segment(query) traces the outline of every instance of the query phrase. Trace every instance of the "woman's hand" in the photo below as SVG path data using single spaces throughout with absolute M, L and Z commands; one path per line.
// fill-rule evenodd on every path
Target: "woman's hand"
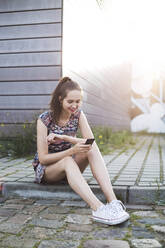
M 51 133 L 46 137 L 46 141 L 48 145 L 51 144 L 53 144 L 61 142 L 61 140 L 65 140 L 64 139 L 63 135 L 55 134 L 56 133 Z
M 71 148 L 73 152 L 73 154 L 80 153 L 85 153 L 89 151 L 90 151 L 90 150 L 92 147 L 92 145 L 85 145 L 84 142 L 82 143 L 78 143 Z

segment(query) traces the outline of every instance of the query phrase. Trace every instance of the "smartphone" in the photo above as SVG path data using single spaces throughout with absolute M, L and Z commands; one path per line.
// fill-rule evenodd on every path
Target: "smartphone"
M 92 145 L 95 139 L 93 138 L 89 139 L 87 139 L 85 143 L 86 144 L 91 144 Z

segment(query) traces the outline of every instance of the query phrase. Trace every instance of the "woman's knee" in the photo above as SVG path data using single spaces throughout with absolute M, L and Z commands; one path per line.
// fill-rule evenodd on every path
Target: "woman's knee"
M 68 169 L 68 166 L 70 169 L 71 165 L 74 165 L 74 161 L 72 157 L 70 156 L 66 156 L 68 157 L 64 157 L 61 161 L 62 164 L 65 171 Z

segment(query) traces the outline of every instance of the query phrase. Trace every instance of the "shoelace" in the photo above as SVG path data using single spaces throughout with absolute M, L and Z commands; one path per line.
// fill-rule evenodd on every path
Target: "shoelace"
M 101 206 L 96 212 L 96 216 L 98 214 L 99 216 L 99 214 L 103 216 L 103 217 L 107 219 L 108 218 L 112 218 L 112 212 L 110 212 L 106 205 Z
M 123 210 L 126 210 L 126 208 L 124 204 L 120 201 L 118 201 L 120 200 L 116 201 L 116 205 Z
M 110 208 L 113 213 L 113 214 L 117 215 L 116 214 L 122 211 L 125 211 L 126 209 L 126 208 L 122 202 L 118 200 L 117 201 L 113 201 L 113 202 L 107 204 L 108 208 L 109 206 Z

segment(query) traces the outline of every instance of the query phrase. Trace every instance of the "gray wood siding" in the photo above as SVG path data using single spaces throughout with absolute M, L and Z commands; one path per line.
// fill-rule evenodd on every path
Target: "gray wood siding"
M 115 67 L 110 67 L 108 73 L 104 72 L 104 69 L 100 70 L 101 71 L 96 70 L 94 75 L 89 70 L 82 73 L 76 72 L 73 68 L 65 70 L 65 73 L 76 81 L 80 83 L 84 91 L 84 99 L 82 108 L 87 117 L 89 122 L 93 125 L 104 125 L 112 127 L 112 129 L 117 130 L 130 129 L 130 118 L 129 114 L 130 106 L 130 96 L 131 92 L 130 88 L 131 80 L 131 68 L 129 64 L 123 64 Z M 103 76 L 100 78 L 101 73 Z
M 22 127 L 22 123 L 30 122 L 34 119 L 36 114 L 42 110 L 48 108 L 48 104 L 50 99 L 50 95 L 56 86 L 59 79 L 62 75 L 62 26 L 63 4 L 62 0 L 1 0 L 0 3 L 0 133 L 5 133 L 8 135 L 12 135 L 17 130 L 19 131 Z

